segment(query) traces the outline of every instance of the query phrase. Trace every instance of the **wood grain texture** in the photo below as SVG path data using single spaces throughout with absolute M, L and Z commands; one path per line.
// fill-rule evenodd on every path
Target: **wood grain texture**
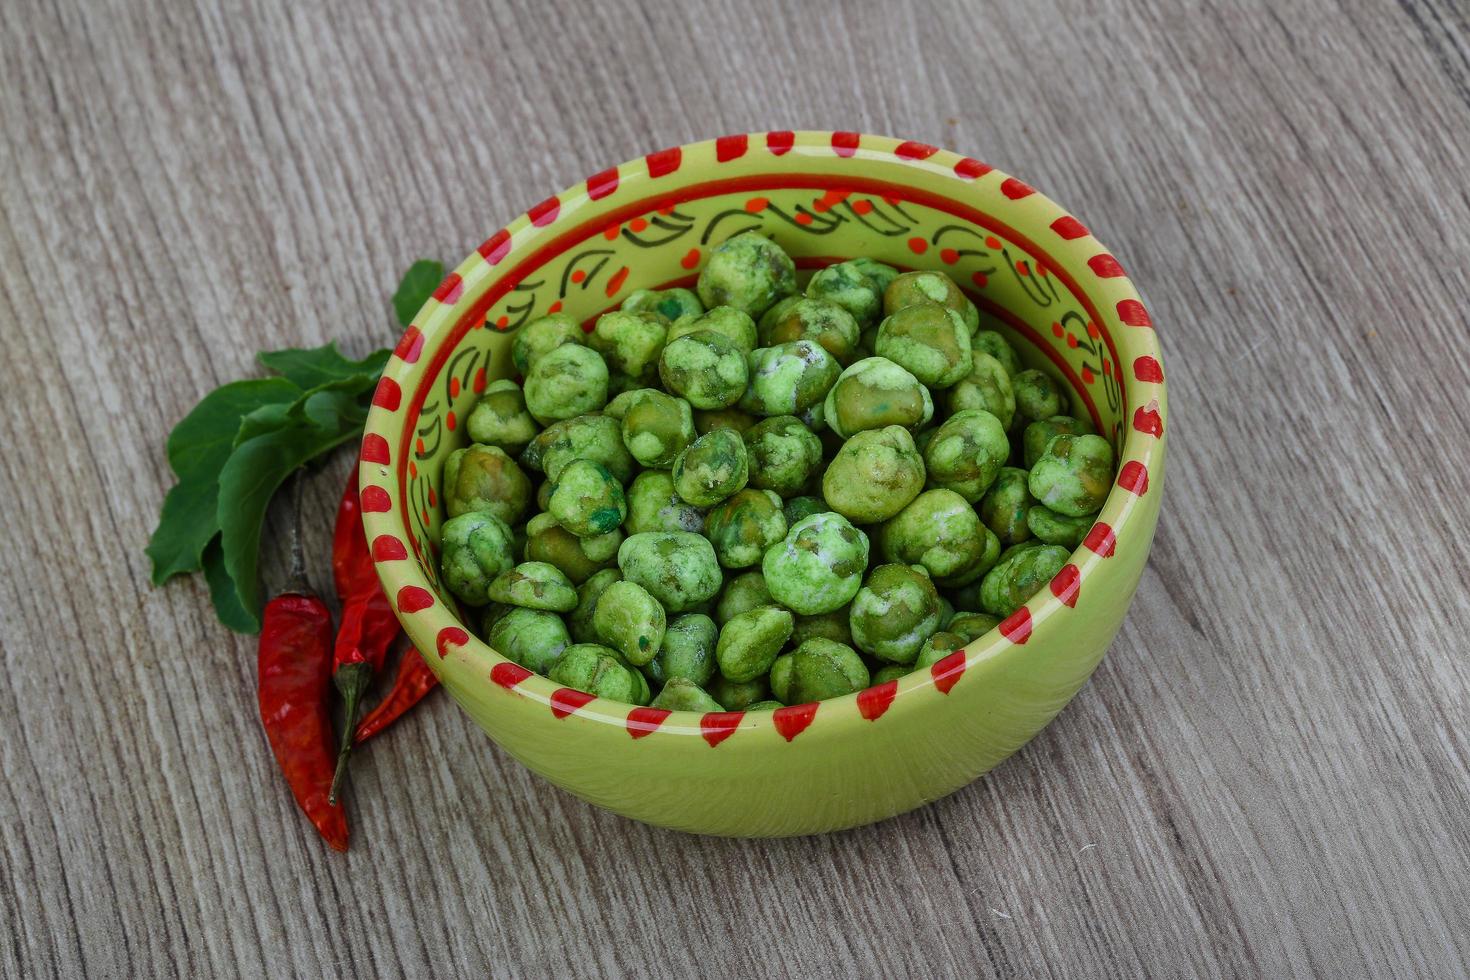
M 1470 278 L 1470 18 L 1455 0 L 972 4 L 691 4 L 662 0 L 556 0 L 535 13 L 501 2 L 173 2 L 13 0 L 0 39 L 0 446 L 5 558 L 0 601 L 0 974 L 7 977 L 567 975 L 1458 976 L 1470 958 L 1470 640 L 1467 303 Z M 454 261 L 529 203 L 617 160 L 723 132 L 791 127 L 854 129 L 913 137 L 966 151 L 1033 182 L 1083 217 L 1122 259 L 1145 294 L 1165 344 L 1174 422 L 1167 503 L 1149 571 L 1109 659 L 1071 708 L 1011 762 L 955 796 L 882 825 L 817 839 L 747 842 L 680 837 L 598 812 L 527 774 L 441 696 L 359 758 L 353 792 L 354 850 L 344 858 L 319 845 L 279 783 L 254 713 L 254 644 L 217 626 L 199 581 L 151 590 L 142 549 L 170 475 L 161 450 L 166 431 L 209 387 L 251 373 L 255 349 L 340 339 L 355 354 L 390 341 L 387 298 L 406 263 L 425 253 Z M 326 536 L 346 459 L 312 483 L 307 520 L 316 581 L 327 582 Z

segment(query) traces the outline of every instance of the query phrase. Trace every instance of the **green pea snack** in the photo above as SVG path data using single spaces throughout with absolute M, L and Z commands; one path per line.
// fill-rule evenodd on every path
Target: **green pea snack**
M 850 615 L 850 628 L 855 645 L 865 653 L 889 662 L 908 664 L 914 660 L 921 645 L 939 629 L 941 623 L 939 595 L 928 575 L 909 566 L 900 564 L 886 564 L 873 569 L 853 600 Z
M 754 488 L 772 491 L 782 497 L 791 497 L 807 487 L 822 461 L 822 446 L 819 437 L 795 416 L 785 415 L 767 418 L 746 429 L 743 435 L 748 457 L 749 485 Z
M 869 672 L 861 658 L 850 646 L 815 637 L 806 641 L 793 652 L 777 659 L 770 671 L 770 688 L 776 698 L 785 704 L 797 704 L 825 700 L 854 693 L 869 685 Z
M 759 345 L 756 323 L 748 314 L 729 306 L 720 306 L 698 315 L 688 313 L 674 321 L 668 330 L 667 343 L 671 344 L 681 337 L 706 330 L 724 335 L 746 356 Z
M 696 506 L 707 507 L 720 502 L 745 486 L 748 478 L 748 462 L 744 441 L 740 434 L 728 429 L 716 429 L 698 438 L 674 460 L 672 473 L 675 491 L 684 500 Z
M 775 606 L 764 606 L 741 613 L 731 619 L 721 628 L 716 649 L 716 657 L 721 675 L 733 682 L 747 682 L 766 676 L 781 649 L 792 634 L 793 618 L 789 611 Z
M 622 486 L 603 464 L 579 458 L 564 468 L 555 482 L 550 498 L 548 510 L 560 525 L 580 537 L 608 534 L 620 527 L 627 516 L 627 503 Z
M 609 374 L 606 362 L 597 352 L 583 346 L 567 344 L 558 347 L 537 358 L 526 375 L 524 390 L 526 405 L 530 414 L 540 423 L 570 418 L 600 409 L 607 403 L 609 388 Z
M 603 698 L 634 704 L 644 704 L 648 700 L 640 696 L 646 687 L 637 671 L 623 664 L 609 647 L 589 643 L 569 645 L 551 666 L 547 676 L 556 683 Z
M 901 308 L 883 320 L 875 339 L 875 353 L 904 367 L 924 384 L 935 389 L 950 388 L 969 374 L 972 362 L 970 329 L 956 311 L 937 303 L 921 302 Z
M 913 430 L 928 423 L 933 416 L 934 406 L 929 390 L 908 370 L 885 357 L 875 356 L 857 361 L 844 370 L 827 394 L 824 404 L 824 420 L 833 433 L 845 439 L 861 431 L 895 425 Z
M 465 429 L 472 443 L 498 447 L 510 455 L 518 454 L 539 432 L 539 426 L 527 409 L 521 387 L 512 381 L 504 379 L 490 383 L 465 419 Z
M 513 460 L 501 448 L 476 444 L 452 453 L 446 458 L 443 473 L 443 486 L 446 512 L 451 518 L 474 512 L 491 514 L 510 525 L 519 521 L 531 500 L 531 483 Z
M 794 261 L 774 243 L 756 232 L 748 232 L 727 240 L 714 249 L 698 278 L 697 291 L 700 299 L 707 308 L 730 306 L 752 317 L 758 317 L 780 299 L 797 292 Z
M 556 313 L 532 321 L 517 332 L 512 343 L 512 360 L 517 370 L 524 376 L 528 375 L 534 363 L 542 356 L 563 345 L 584 345 L 585 335 L 579 323 L 566 313 Z
M 1069 411 L 1070 394 L 1053 375 L 1026 367 L 1005 333 L 985 328 L 969 296 L 941 271 L 901 272 L 867 257 L 835 262 L 798 281 L 794 262 L 774 241 L 751 231 L 714 244 L 694 288 L 640 289 L 597 318 L 590 333 L 564 312 L 533 319 L 515 333 L 509 356 L 522 379 L 489 383 L 463 418 L 468 443 L 445 456 L 438 488 L 445 514 L 437 547 L 442 580 L 495 651 L 558 684 L 606 699 L 679 711 L 765 711 L 843 696 L 926 669 L 996 628 L 1056 576 L 1093 526 L 1114 483 L 1114 445 Z
M 814 274 L 806 290 L 806 296 L 810 299 L 828 302 L 844 309 L 856 322 L 860 328 L 875 324 L 882 311 L 882 286 L 856 262 L 842 262 L 827 267 Z
M 943 273 L 928 271 L 903 273 L 890 281 L 884 292 L 884 313 L 890 316 L 907 307 L 924 303 L 935 303 L 955 311 L 967 329 L 972 333 L 978 329 L 979 319 L 978 312 L 971 302 L 951 279 Z
M 640 289 L 633 292 L 619 305 L 622 311 L 633 313 L 653 313 L 663 317 L 666 321 L 673 322 L 686 315 L 701 315 L 704 311 L 704 307 L 695 292 L 682 288 L 672 288 L 665 290 Z
M 1031 422 L 1025 426 L 1022 439 L 1023 460 L 1025 468 L 1030 470 L 1042 454 L 1053 437 L 1065 434 L 1069 435 L 1092 434 L 1094 430 L 1090 422 L 1069 416 L 1056 415 L 1049 418 Z
M 1049 418 L 1064 413 L 1069 407 L 1068 399 L 1062 385 L 1046 373 L 1033 369 L 1023 371 L 1013 376 L 1012 387 L 1016 402 L 1014 424 L 1023 428 L 1031 422 Z
M 642 587 L 631 581 L 617 581 L 607 586 L 599 597 L 593 616 L 593 629 L 603 643 L 620 652 L 632 665 L 641 666 L 653 660 L 662 645 L 666 628 L 666 616 L 663 606 Z
M 577 590 L 563 573 L 554 566 L 539 562 L 525 562 L 497 576 L 488 586 L 487 595 L 492 602 L 545 611 L 570 612 L 576 608 L 578 600 Z
M 1100 436 L 1086 434 L 1082 435 L 1060 435 L 1051 439 L 1029 474 L 1028 483 L 1031 494 L 1041 503 L 1057 513 L 1071 517 L 1084 517 L 1100 510 L 1110 489 L 1114 470 L 1114 455 L 1111 444 Z
M 762 568 L 767 587 L 776 601 L 798 614 L 813 615 L 832 611 L 850 602 L 858 590 L 868 562 L 869 544 L 867 536 L 840 514 L 827 512 L 813 515 L 792 526 L 784 540 L 768 549 L 763 559 Z
M 624 526 L 629 535 L 651 531 L 686 531 L 702 533 L 705 523 L 705 509 L 686 502 L 676 493 L 672 473 L 661 470 L 647 470 L 637 476 L 626 492 L 628 515 Z
M 859 343 L 860 328 L 854 316 L 841 306 L 820 299 L 800 298 L 782 309 L 780 315 L 769 320 L 763 319 L 759 334 L 761 344 L 768 347 L 804 339 L 816 341 L 839 363 L 849 363 L 853 360 Z
M 895 515 L 920 493 L 925 479 L 924 463 L 909 432 L 900 426 L 887 426 L 882 429 L 861 431 L 847 441 L 826 470 L 822 485 L 823 496 L 831 508 L 859 525 L 881 522 Z
M 711 330 L 699 330 L 679 337 L 664 348 L 658 366 L 659 375 L 667 389 L 685 398 L 694 407 L 703 410 L 723 409 L 736 404 L 745 392 L 749 378 L 747 353 L 725 334 Z
M 990 355 L 971 350 L 971 371 L 948 391 L 948 403 L 951 414 L 970 409 L 982 409 L 997 417 L 1009 432 L 1016 414 L 1016 400 L 1009 374 L 1000 362 Z

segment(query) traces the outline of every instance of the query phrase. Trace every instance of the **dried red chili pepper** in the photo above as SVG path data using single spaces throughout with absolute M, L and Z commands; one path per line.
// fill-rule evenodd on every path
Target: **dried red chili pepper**
M 297 802 L 331 847 L 344 852 L 349 844 L 345 811 L 331 802 L 334 739 L 328 703 L 332 654 L 332 628 L 330 610 L 311 589 L 306 579 L 299 531 L 301 478 L 298 473 L 294 495 L 291 574 L 284 588 L 266 604 L 258 648 L 258 700 L 262 723 L 275 756 Z
M 440 683 L 416 648 L 410 646 L 405 651 L 399 665 L 392 689 L 364 719 L 358 727 L 354 736 L 354 744 L 360 744 L 387 728 L 405 714 Z
M 387 652 L 402 630 L 392 606 L 380 585 L 367 541 L 360 509 L 357 474 L 354 469 L 341 498 L 335 524 L 332 556 L 335 585 L 342 608 L 342 619 L 336 636 L 333 661 L 333 680 L 345 703 L 345 720 L 336 769 L 330 792 L 330 800 L 335 803 L 341 781 L 345 776 L 360 704 L 375 672 L 381 669 Z

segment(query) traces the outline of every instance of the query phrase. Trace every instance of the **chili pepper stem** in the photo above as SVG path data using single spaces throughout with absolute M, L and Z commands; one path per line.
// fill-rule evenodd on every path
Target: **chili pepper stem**
M 342 664 L 335 672 L 334 682 L 344 701 L 345 716 L 337 762 L 328 798 L 329 804 L 336 805 L 342 783 L 346 777 L 349 759 L 353 745 L 361 701 L 371 679 L 372 673 L 371 665 L 365 662 Z
M 302 520 L 302 504 L 305 479 L 305 467 L 296 469 L 293 477 L 290 534 L 290 563 L 287 579 L 280 592 L 306 595 L 313 594 L 305 570 L 304 549 L 301 530 Z

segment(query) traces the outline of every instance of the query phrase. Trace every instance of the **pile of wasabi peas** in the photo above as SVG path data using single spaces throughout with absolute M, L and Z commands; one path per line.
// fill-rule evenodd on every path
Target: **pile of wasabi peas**
M 502 380 L 489 385 L 464 421 L 471 445 L 448 456 L 443 471 L 442 579 L 480 618 L 481 635 L 497 652 L 559 684 L 607 699 L 674 710 L 757 711 L 839 697 L 929 666 L 998 625 L 1054 577 L 1086 534 L 1112 486 L 1115 461 L 1111 444 L 1073 414 L 1061 383 L 1023 363 L 1001 334 L 981 328 L 976 307 L 943 272 L 907 272 L 864 258 L 823 267 L 800 292 L 793 259 L 758 233 L 745 233 L 713 249 L 694 289 L 639 290 L 585 332 L 575 319 L 559 313 L 530 322 L 513 337 L 512 357 L 524 383 Z

